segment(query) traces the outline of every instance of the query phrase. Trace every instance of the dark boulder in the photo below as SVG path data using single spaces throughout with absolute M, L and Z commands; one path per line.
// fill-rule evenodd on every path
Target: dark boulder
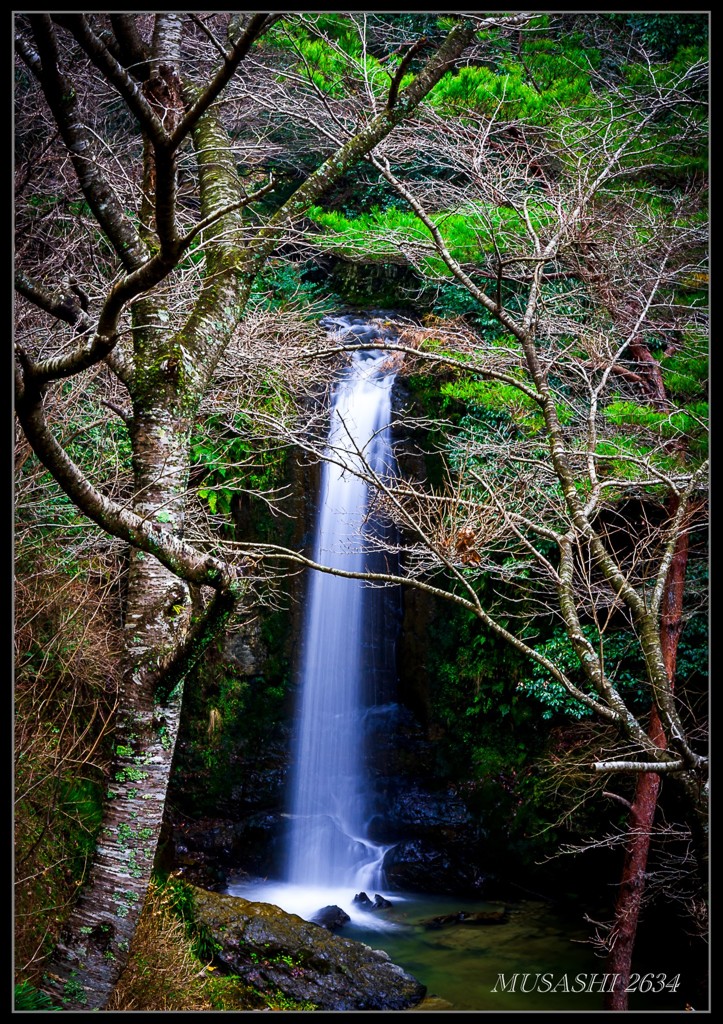
M 330 905 L 321 909 L 311 918 L 312 922 L 320 925 L 330 931 L 336 931 L 350 921 L 350 916 L 338 906 L 334 905 Z
M 373 902 L 366 893 L 362 892 L 355 895 L 352 902 L 357 905 L 362 909 L 372 911 L 392 907 L 393 903 L 379 894 L 375 894 Z
M 382 867 L 388 885 L 394 889 L 419 892 L 431 892 L 480 898 L 485 892 L 487 879 L 467 845 L 458 841 L 438 842 L 442 837 L 433 836 L 428 839 L 424 838 L 411 839 L 396 845 L 385 856 Z

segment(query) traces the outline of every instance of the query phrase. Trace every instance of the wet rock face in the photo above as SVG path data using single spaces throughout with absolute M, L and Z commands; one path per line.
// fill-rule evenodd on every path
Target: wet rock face
M 432 839 L 416 838 L 400 843 L 388 852 L 383 863 L 383 870 L 387 883 L 391 888 L 420 892 L 435 892 L 441 894 L 479 896 L 485 895 L 487 878 L 480 868 L 481 858 L 472 857 L 466 844 L 454 841 L 442 844 Z
M 383 798 L 379 800 L 375 817 L 369 825 L 369 835 L 376 842 L 395 845 L 386 855 L 383 866 L 386 885 L 393 889 L 421 892 L 434 892 L 473 898 L 487 896 L 488 880 L 481 867 L 490 863 L 485 832 L 453 786 L 441 784 L 434 776 L 433 745 L 409 713 L 401 708 L 389 731 L 390 744 L 380 747 L 380 762 L 373 776 Z
M 268 651 L 262 641 L 260 625 L 258 619 L 251 622 L 242 624 L 239 630 L 227 636 L 224 651 L 224 657 L 225 661 L 232 664 L 239 676 L 251 677 L 262 672 L 266 660 L 268 656 Z
M 401 835 L 414 835 L 422 831 L 438 834 L 443 831 L 472 829 L 473 819 L 465 805 L 454 793 L 451 789 L 430 792 L 413 785 L 398 794 L 390 805 L 390 815 Z
M 282 813 L 262 813 L 235 822 L 227 819 L 176 820 L 167 830 L 165 856 L 168 866 L 173 867 L 187 881 L 212 889 L 225 888 L 228 877 L 242 865 L 246 873 L 264 876 L 281 865 L 283 854 L 283 839 L 286 823 Z
M 216 957 L 226 968 L 260 990 L 278 989 L 291 998 L 314 1003 L 322 1010 L 402 1010 L 411 1008 L 423 999 L 427 989 L 388 958 L 387 954 L 361 943 L 335 935 L 325 928 L 284 912 L 280 908 L 190 887 L 194 899 L 196 920 L 207 928 L 211 936 L 222 948 Z

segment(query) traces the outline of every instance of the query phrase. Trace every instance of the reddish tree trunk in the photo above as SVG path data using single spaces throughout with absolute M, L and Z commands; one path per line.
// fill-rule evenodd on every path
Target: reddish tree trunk
M 660 784 L 660 776 L 654 773 L 643 773 L 638 778 L 628 824 L 629 836 L 610 938 L 610 951 L 607 963 L 607 972 L 618 975 L 613 991 L 605 994 L 604 1008 L 608 1010 L 627 1010 L 632 959 L 645 884 L 648 855 Z M 682 606 L 688 551 L 688 533 L 683 529 L 678 538 L 675 552 L 667 577 L 661 617 L 661 643 L 667 673 L 672 688 L 675 675 L 678 642 L 682 628 Z M 648 734 L 661 749 L 666 747 L 666 738 L 656 707 L 652 706 Z

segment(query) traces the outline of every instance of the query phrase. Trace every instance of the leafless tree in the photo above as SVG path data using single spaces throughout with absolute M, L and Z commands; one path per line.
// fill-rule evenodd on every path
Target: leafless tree
M 505 412 L 503 426 L 471 426 L 447 443 L 450 487 L 436 494 L 420 484 L 373 481 L 410 542 L 405 553 L 406 583 L 448 594 L 548 674 L 544 686 L 598 717 L 617 737 L 617 746 L 588 765 L 614 790 L 618 777 L 636 777 L 619 900 L 608 938 L 610 972 L 622 975 L 608 1008 L 623 1009 L 658 795 L 662 779 L 679 791 L 702 878 L 707 855 L 707 764 L 705 727 L 675 684 L 677 646 L 689 600 L 686 572 L 690 539 L 705 529 L 707 471 L 705 377 L 681 387 L 671 357 L 706 362 L 706 307 L 684 297 L 706 280 L 705 183 L 693 177 L 674 187 L 654 184 L 665 171 L 664 151 L 691 152 L 706 144 L 701 111 L 708 69 L 700 62 L 663 78 L 643 53 L 638 64 L 648 72 L 631 87 L 592 76 L 597 92 L 587 108 L 546 125 L 512 121 L 467 110 L 457 119 L 425 110 L 364 157 L 416 215 L 416 225 L 372 231 L 365 252 L 409 264 L 424 281 L 462 288 L 498 329 L 482 333 L 465 323 L 409 329 L 385 348 L 403 355 L 406 369 L 446 373 L 451 392 Z M 637 688 L 647 695 L 647 704 L 617 682 L 621 634 L 641 661 Z M 308 243 L 349 257 L 349 234 L 328 230 Z M 538 623 L 548 616 L 563 630 L 554 654 L 538 639 Z M 418 168 L 420 151 L 454 175 L 423 177 Z M 665 359 L 650 352 L 654 338 Z M 489 580 L 496 581 L 496 597 L 489 598 Z M 454 219 L 465 223 L 455 238 Z
M 307 155 L 305 178 L 286 199 L 257 167 L 282 134 L 289 112 L 318 102 L 309 77 L 290 56 L 276 68 L 258 44 L 282 21 L 279 14 L 26 14 L 16 17 L 17 84 L 17 305 L 15 413 L 27 442 L 72 502 L 101 530 L 130 546 L 125 619 L 125 662 L 116 732 L 118 756 L 95 864 L 47 973 L 49 991 L 69 1009 L 103 1007 L 125 960 L 153 863 L 179 718 L 183 677 L 238 604 L 250 598 L 258 553 L 228 561 L 188 534 L 189 439 L 196 417 L 240 323 L 255 276 L 306 209 L 362 157 L 409 116 L 439 79 L 454 67 L 475 35 L 475 21 L 459 17 L 437 48 L 426 51 L 410 83 L 392 69 L 381 102 L 372 110 L 355 98 L 360 67 L 347 60 L 346 80 L 330 91 L 350 130 L 343 137 L 327 130 Z M 122 477 L 108 486 L 93 477 L 93 454 L 70 457 L 66 439 L 55 430 L 55 412 L 69 388 L 79 395 L 99 369 L 107 379 L 104 407 L 126 425 L 132 455 Z

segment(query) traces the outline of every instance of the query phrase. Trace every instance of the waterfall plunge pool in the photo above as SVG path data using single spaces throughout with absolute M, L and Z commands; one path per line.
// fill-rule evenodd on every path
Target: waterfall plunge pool
M 420 1007 L 432 1010 L 556 1010 L 602 1010 L 600 983 L 605 971 L 605 961 L 596 955 L 589 942 L 590 930 L 556 911 L 548 902 L 528 900 L 504 905 L 508 911 L 505 922 L 498 924 L 451 923 L 434 929 L 424 924 L 434 918 L 463 913 L 469 915 L 501 909 L 501 904 L 426 894 L 380 891 L 393 906 L 378 910 L 364 910 L 352 901 L 355 893 L 346 888 L 311 887 L 271 881 L 230 883 L 225 892 L 248 900 L 273 904 L 308 921 L 322 908 L 333 904 L 346 912 L 352 920 L 334 933 L 385 951 L 393 961 L 427 986 L 429 1003 Z M 591 986 L 598 991 L 564 992 L 565 977 L 571 990 L 578 976 L 584 976 L 586 988 L 595 974 L 599 980 Z M 548 987 L 559 986 L 558 991 L 538 991 Z M 376 891 L 367 892 L 373 900 Z

